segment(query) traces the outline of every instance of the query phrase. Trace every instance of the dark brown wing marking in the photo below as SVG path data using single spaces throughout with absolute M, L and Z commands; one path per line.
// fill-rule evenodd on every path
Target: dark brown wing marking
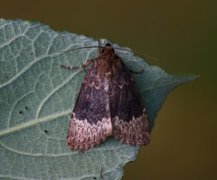
M 113 129 L 113 136 L 117 139 L 126 144 L 135 145 L 144 145 L 150 143 L 150 134 L 149 125 L 148 121 L 147 116 L 139 94 L 137 90 L 134 82 L 132 79 L 131 75 L 125 65 L 122 63 L 121 67 L 113 77 L 110 83 L 110 104 L 112 121 Z
M 74 108 L 71 118 L 72 118 L 70 122 L 68 131 L 67 142 L 71 149 L 78 150 L 86 150 L 95 146 L 99 144 L 106 139 L 106 137 L 112 134 L 112 127 L 110 114 L 110 110 L 108 104 L 109 99 L 108 92 L 104 90 L 108 84 L 107 80 L 97 77 L 95 68 L 93 66 L 86 75 L 82 84 L 79 95 Z

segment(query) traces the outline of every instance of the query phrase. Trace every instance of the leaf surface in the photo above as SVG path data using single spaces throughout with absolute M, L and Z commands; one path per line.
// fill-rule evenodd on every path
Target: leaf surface
M 87 37 L 65 32 L 55 32 L 48 27 L 39 23 L 18 20 L 14 21 L 8 21 L 1 19 L 0 22 L 0 178 L 11 179 L 79 179 L 85 180 L 94 179 L 120 179 L 123 175 L 123 167 L 126 163 L 135 159 L 139 147 L 135 147 L 122 144 L 112 138 L 107 139 L 106 142 L 97 147 L 82 153 L 70 150 L 66 144 L 66 136 L 68 123 L 70 119 L 70 114 L 79 91 L 80 86 L 85 73 L 80 69 L 73 72 L 61 68 L 58 64 L 62 64 L 72 66 L 79 66 L 86 60 L 97 56 L 97 48 L 82 49 L 75 51 L 67 51 L 77 47 L 94 46 L 99 45 L 97 41 Z M 153 128 L 155 117 L 168 93 L 178 85 L 194 79 L 194 76 L 176 76 L 170 75 L 158 67 L 149 65 L 141 58 L 137 57 L 131 52 L 117 50 L 117 54 L 121 56 L 128 67 L 134 71 L 138 71 L 144 69 L 143 73 L 134 76 L 137 85 L 141 93 L 149 118 L 150 122 Z M 108 40 L 102 40 L 103 44 Z M 118 47 L 115 43 L 113 47 Z

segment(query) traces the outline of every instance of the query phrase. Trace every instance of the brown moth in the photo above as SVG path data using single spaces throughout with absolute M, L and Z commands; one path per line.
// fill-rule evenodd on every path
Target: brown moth
M 104 47 L 100 47 L 98 58 L 88 60 L 82 67 L 91 66 L 87 72 L 84 79 L 72 113 L 68 129 L 67 142 L 71 149 L 82 151 L 89 149 L 98 145 L 104 141 L 108 136 L 112 136 L 116 139 L 123 143 L 131 145 L 147 145 L 150 141 L 150 129 L 146 113 L 142 101 L 132 77 L 131 72 L 125 65 L 120 57 L 116 54 L 114 49 L 109 43 Z M 66 66 L 62 65 L 62 67 L 67 68 Z

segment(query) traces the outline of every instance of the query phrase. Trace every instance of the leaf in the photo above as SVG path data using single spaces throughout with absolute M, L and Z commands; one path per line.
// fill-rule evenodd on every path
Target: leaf
M 72 151 L 66 145 L 66 136 L 68 123 L 70 118 L 70 114 L 72 109 L 85 73 L 81 69 L 74 72 L 67 71 L 59 67 L 58 64 L 77 66 L 86 60 L 97 56 L 97 49 L 82 49 L 75 51 L 66 51 L 71 49 L 93 45 L 98 45 L 97 41 L 87 37 L 65 32 L 55 32 L 48 27 L 41 24 L 18 20 L 14 21 L 8 21 L 1 19 L 0 22 L 0 161 L 0 177 L 7 179 L 61 179 L 65 178 L 74 179 L 120 179 L 123 175 L 123 167 L 126 163 L 135 159 L 139 147 L 135 147 L 122 144 L 110 137 L 104 144 L 83 153 Z M 127 66 L 131 69 L 136 71 L 144 69 L 144 72 L 135 76 L 135 80 L 142 95 L 152 127 L 157 113 L 163 101 L 170 91 L 180 84 L 194 79 L 194 76 L 185 76 L 181 77 L 173 76 L 168 74 L 158 67 L 149 65 L 141 58 L 134 56 L 132 52 L 118 50 L 117 52 L 123 59 Z M 102 41 L 104 44 L 107 40 Z

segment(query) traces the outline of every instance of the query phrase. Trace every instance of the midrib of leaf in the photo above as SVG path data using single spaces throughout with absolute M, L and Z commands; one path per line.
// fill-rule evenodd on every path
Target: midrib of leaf
M 19 124 L 15 126 L 7 128 L 8 129 L 2 130 L 0 132 L 0 137 L 4 136 L 11 133 L 22 130 L 23 129 L 37 125 L 42 122 L 45 123 L 43 122 L 48 122 L 60 117 L 69 115 L 71 113 L 71 109 L 68 109 L 68 110 L 56 113 L 50 114 L 47 116 L 42 117 L 40 118 L 32 119 L 27 122 Z

